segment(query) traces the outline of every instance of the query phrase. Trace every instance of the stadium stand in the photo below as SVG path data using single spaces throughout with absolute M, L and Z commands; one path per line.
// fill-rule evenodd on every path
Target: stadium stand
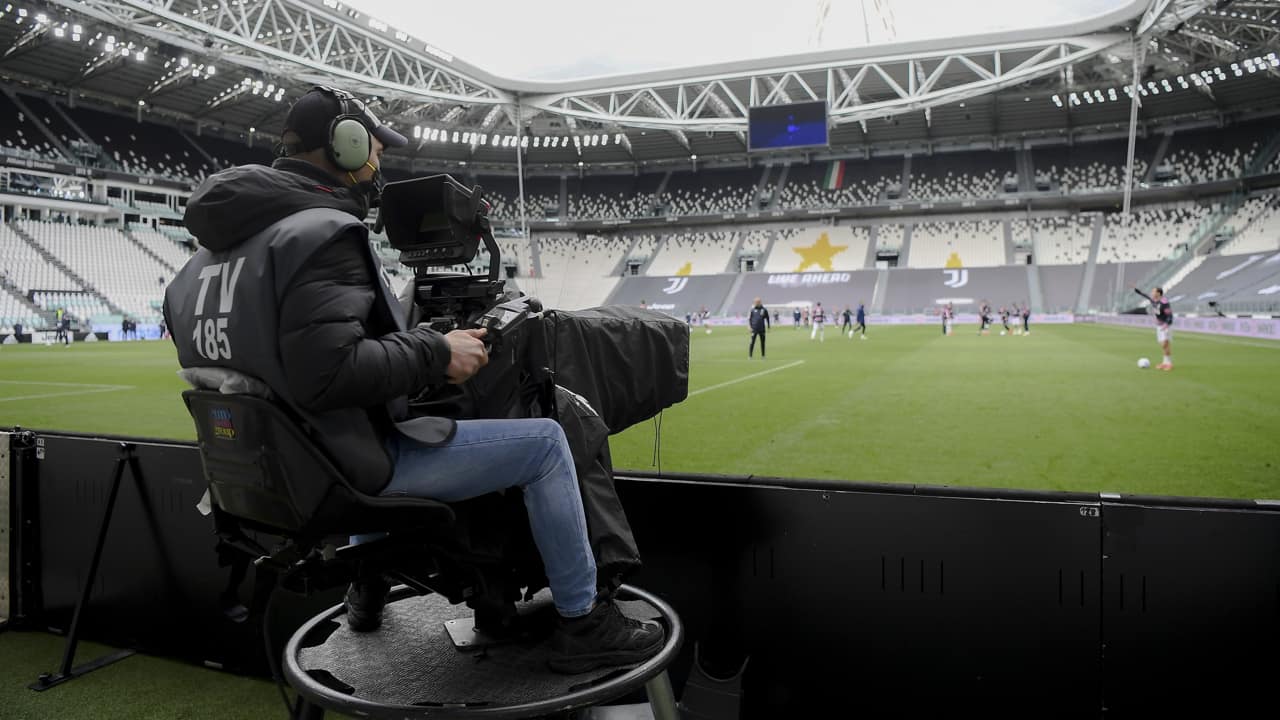
M 475 183 L 483 186 L 486 196 L 493 206 L 489 216 L 495 220 L 508 221 L 518 221 L 520 217 L 519 186 L 517 178 L 513 176 L 493 175 L 487 175 L 474 178 Z M 559 216 L 559 191 L 560 179 L 556 177 L 526 177 L 524 183 L 526 217 L 530 219 L 542 219 Z
M 749 257 L 755 260 L 754 267 L 759 270 L 764 266 L 766 259 L 765 254 L 768 250 L 772 232 L 764 230 L 747 230 L 741 233 L 742 241 L 738 257 Z
M 997 197 L 1003 190 L 1005 177 L 1016 176 L 1013 153 L 1009 151 L 988 152 L 958 152 L 942 153 L 934 156 L 922 155 L 913 156 L 911 160 L 911 179 L 906 193 L 909 198 L 923 200 L 975 199 Z
M 26 329 L 40 329 L 46 326 L 44 318 L 31 310 L 28 304 L 5 288 L 0 288 L 0 335 L 11 333 L 14 325 L 20 323 Z
M 127 234 L 135 240 L 143 247 L 150 251 L 175 272 L 182 267 L 193 254 L 186 246 L 182 245 L 169 235 L 158 232 L 145 225 L 135 224 L 128 228 Z
M 1093 218 L 1088 216 L 1073 216 L 1069 217 L 1051 217 L 1013 220 L 1010 224 L 1013 241 L 1018 246 L 1031 245 L 1034 262 L 1039 265 L 1073 265 L 1086 262 L 1092 240 Z
M 1115 298 L 1121 293 L 1132 293 L 1130 286 L 1144 281 L 1160 263 L 1155 261 L 1115 262 L 1105 264 L 1100 261 L 1095 268 L 1094 280 L 1086 304 L 1085 312 L 1112 312 Z
M 1261 263 L 1261 270 L 1258 275 L 1251 278 L 1249 285 L 1241 285 L 1226 299 L 1240 312 L 1264 312 L 1274 315 L 1280 312 L 1280 252 L 1265 258 Z
M 579 237 L 538 236 L 538 242 L 541 271 L 540 277 L 519 277 L 516 282 L 520 289 L 542 301 L 545 308 L 572 310 L 600 306 L 620 280 L 614 271 L 628 246 L 620 239 L 597 236 Z
M 161 176 L 194 183 L 216 170 L 174 128 L 160 123 L 140 123 L 135 119 L 81 106 L 65 110 L 80 127 L 92 135 L 90 139 L 103 147 L 105 155 L 116 163 L 121 170 L 141 175 Z
M 159 308 L 163 299 L 164 285 L 173 277 L 173 272 L 132 243 L 120 230 L 106 227 L 17 220 L 17 226 L 48 252 L 90 283 L 93 290 L 140 322 L 157 324 L 161 319 Z
M 905 226 L 901 224 L 885 224 L 879 226 L 877 233 L 877 239 L 876 248 L 877 252 L 881 251 L 894 252 L 900 251 L 905 241 Z
M 34 292 L 32 300 L 41 308 L 51 311 L 62 308 L 76 318 L 87 321 L 95 317 L 112 314 L 110 307 L 94 294 L 89 292 Z
M 249 145 L 246 139 L 240 138 L 221 137 L 207 131 L 198 136 L 192 135 L 191 139 L 215 161 L 216 170 L 246 164 L 270 164 L 273 159 L 271 149 L 264 140 L 257 140 L 253 146 Z
M 1037 177 L 1043 176 L 1049 179 L 1051 189 L 1064 194 L 1122 189 L 1127 149 L 1127 141 L 1106 141 L 1080 143 L 1070 146 L 1045 146 L 1033 148 L 1032 157 Z M 1139 139 L 1135 148 L 1134 175 L 1134 186 L 1139 185 L 1146 174 L 1150 159 L 1154 155 L 1156 148 L 1150 141 Z
M 501 278 L 506 278 L 507 268 L 515 268 L 514 277 L 533 277 L 538 274 L 533 255 L 532 243 L 524 239 L 499 236 L 495 238 L 501 257 L 501 266 L 498 271 Z M 486 274 L 489 270 L 491 258 L 487 250 L 481 245 L 475 258 L 469 266 L 460 266 L 432 268 L 432 272 L 447 273 Z M 387 245 L 382 254 L 393 258 L 398 257 L 398 252 Z M 407 266 L 399 266 L 400 271 L 410 277 L 414 274 Z
M 1158 207 L 1138 205 L 1127 221 L 1118 214 L 1041 217 L 988 216 L 973 220 L 903 217 L 875 226 L 876 251 L 906 251 L 902 259 L 913 270 L 1000 268 L 1006 261 L 1005 225 L 1019 261 L 1028 253 L 1037 267 L 1044 311 L 1073 310 L 1080 295 L 1096 221 L 1102 223 L 1096 276 L 1086 295 L 1088 308 L 1107 311 L 1117 289 L 1144 279 L 1157 263 L 1178 251 L 1213 209 L 1184 201 Z M 498 238 L 504 257 L 502 276 L 514 265 L 514 279 L 562 307 L 585 307 L 608 298 L 627 264 L 639 264 L 647 276 L 712 275 L 740 270 L 739 257 L 754 258 L 753 270 L 774 273 L 821 272 L 828 269 L 796 252 L 821 242 L 846 249 L 830 254 L 830 271 L 851 272 L 866 268 L 870 229 L 838 225 L 730 227 L 693 231 L 675 225 L 663 234 L 624 235 L 612 239 L 551 233 L 530 239 Z M 531 176 L 524 181 L 529 219 L 622 219 L 666 214 L 697 215 L 752 209 L 763 172 L 768 181 L 760 198 L 784 208 L 840 207 L 893 201 L 887 191 L 903 180 L 903 157 L 887 156 L 762 167 L 570 176 Z M 75 313 L 110 314 L 112 306 L 148 320 L 161 294 L 156 279 L 168 276 L 190 256 L 190 237 L 179 224 L 182 210 L 155 194 L 111 187 L 105 201 L 126 213 L 171 224 L 133 223 L 124 234 L 115 229 L 17 222 L 74 274 L 67 275 L 6 226 L 0 228 L 0 250 L 14 313 L 31 312 L 28 296 L 41 308 L 57 303 Z M 55 99 L 20 94 L 21 103 L 66 144 L 82 139 L 101 146 L 112 168 L 192 182 L 222 167 L 272 160 L 268 143 L 225 135 L 216 127 L 185 137 L 173 127 L 86 107 L 66 108 Z M 1198 128 L 1138 140 L 1134 183 L 1200 183 L 1237 177 L 1274 135 L 1270 122 L 1259 121 L 1220 128 Z M 992 199 L 1013 187 L 1020 158 L 1008 150 L 943 152 L 911 156 L 905 197 L 913 200 Z M 1189 266 L 1176 286 L 1191 295 L 1214 291 L 1219 298 L 1248 297 L 1265 274 L 1241 271 L 1230 284 L 1214 275 L 1230 256 L 1250 257 L 1280 251 L 1280 194 L 1249 198 L 1225 227 L 1230 238 L 1199 266 Z M 1120 189 L 1127 144 L 1120 139 L 1036 147 L 1029 153 L 1036 175 L 1048 179 L 1051 192 L 1074 193 Z M 7 94 L 0 101 L 6 151 L 30 157 L 58 158 L 56 147 Z M 507 222 L 518 220 L 516 177 L 483 173 L 459 179 L 484 185 L 495 206 L 491 216 Z M 102 264 L 66 239 L 52 237 L 66 230 L 123 251 L 131 266 Z M 917 277 L 895 270 L 885 312 L 930 308 L 931 297 L 911 299 L 904 294 Z M 398 289 L 413 278 L 383 238 L 372 238 Z M 988 293 L 1008 302 L 1027 294 L 1023 277 L 1002 284 L 993 280 Z M 490 260 L 483 251 L 469 267 L 439 268 L 442 272 L 484 273 Z M 935 294 L 930 275 L 919 275 L 925 295 Z M 64 113 L 91 136 L 83 139 Z M 388 167 L 389 179 L 405 173 Z M 1280 155 L 1268 168 L 1280 170 Z
M 79 283 L 59 268 L 51 264 L 34 248 L 18 235 L 7 225 L 0 225 L 0 268 L 5 274 L 6 278 L 24 294 L 39 290 L 52 291 L 79 291 L 84 290 Z
M 732 253 L 737 244 L 737 234 L 728 232 L 711 232 L 707 233 L 678 233 L 667 236 L 666 241 L 654 257 L 647 272 L 651 275 L 705 275 L 725 272 L 731 260 Z
M 140 214 L 150 217 L 158 217 L 181 220 L 182 216 L 181 213 L 175 210 L 166 203 L 146 200 L 135 197 L 133 203 L 133 207 L 137 209 Z
M 1199 222 L 1210 213 L 1211 209 L 1188 203 L 1182 203 L 1171 206 L 1137 210 L 1126 216 L 1117 213 L 1106 216 L 1103 235 L 1099 249 L 1098 262 L 1109 263 L 1162 260 L 1170 257 L 1179 246 L 1185 245 Z
M 992 267 L 1005 264 L 1003 222 L 985 221 L 923 222 L 914 226 L 907 266 L 915 268 L 972 267 Z
M 13 156 L 47 160 L 63 160 L 62 155 L 37 126 L 18 107 L 7 93 L 0 93 L 0 134 L 1 142 L 0 151 Z
M 531 243 L 521 238 L 496 238 L 503 265 L 514 265 L 517 269 L 517 276 L 531 276 L 537 273 L 537 269 L 534 263 Z M 484 264 L 487 270 L 488 264 L 487 258 Z
M 839 161 L 802 164 L 792 164 L 789 168 L 787 179 L 780 192 L 780 205 L 785 208 L 844 207 L 877 203 L 888 184 L 900 182 L 904 163 L 899 156 L 867 159 L 853 159 L 842 161 L 839 183 L 826 181 L 832 174 L 832 164 Z
M 805 228 L 789 228 L 779 233 L 763 269 L 767 272 L 776 273 L 847 271 L 861 269 L 865 264 L 870 234 L 866 227 L 851 226 L 821 226 Z M 830 251 L 822 251 L 823 242 L 834 248 Z M 829 257 L 829 267 L 818 262 Z
M 646 217 L 654 215 L 654 193 L 661 182 L 663 174 L 650 173 L 643 175 L 607 175 L 568 179 L 568 213 L 570 218 L 619 218 Z
M 1214 256 L 1204 258 L 1197 268 L 1168 290 L 1171 301 L 1176 302 L 1183 312 L 1190 310 L 1200 312 L 1209 311 L 1208 301 L 1227 302 L 1261 303 L 1274 300 L 1269 296 L 1277 294 L 1275 290 L 1264 294 L 1257 292 L 1280 284 L 1280 253 L 1255 253 L 1246 255 Z
M 637 262 L 644 263 L 650 260 L 658 249 L 661 243 L 660 237 L 654 235 L 639 235 L 635 236 L 635 244 L 627 254 L 627 260 L 630 262 Z
M 710 168 L 697 171 L 683 171 L 673 172 L 658 199 L 659 203 L 666 206 L 668 215 L 698 215 L 746 210 L 751 206 L 756 184 L 760 171 L 740 168 L 726 169 Z
M 1222 254 L 1240 254 L 1280 250 L 1280 193 L 1248 199 L 1235 214 L 1233 225 L 1235 230 L 1235 236 L 1218 251 Z
M 1183 184 L 1193 184 L 1240 177 L 1250 162 L 1275 130 L 1267 123 L 1241 123 L 1228 128 L 1201 129 L 1178 132 L 1173 135 L 1165 159 L 1157 169 L 1155 181 L 1161 181 L 1163 172 L 1162 168 L 1167 164 L 1175 175 L 1170 179 Z
M 51 101 L 39 96 L 19 94 L 19 98 L 31 112 L 37 116 L 51 132 L 57 138 L 70 150 L 74 150 L 73 142 L 85 140 L 74 128 L 69 125 L 61 113 L 54 108 Z

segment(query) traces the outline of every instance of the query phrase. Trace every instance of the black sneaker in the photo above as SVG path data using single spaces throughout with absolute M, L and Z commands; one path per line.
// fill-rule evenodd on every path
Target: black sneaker
M 551 648 L 557 654 L 548 662 L 553 671 L 568 674 L 583 673 L 598 667 L 630 665 L 642 662 L 654 656 L 663 647 L 665 632 L 659 624 L 632 619 L 623 614 L 614 602 L 602 599 L 588 615 L 577 618 L 561 618 L 550 640 Z
M 344 600 L 348 625 L 354 632 L 368 632 L 378 629 L 381 623 L 381 616 L 390 586 L 382 577 L 376 577 L 369 579 L 362 579 L 352 583 L 349 587 Z

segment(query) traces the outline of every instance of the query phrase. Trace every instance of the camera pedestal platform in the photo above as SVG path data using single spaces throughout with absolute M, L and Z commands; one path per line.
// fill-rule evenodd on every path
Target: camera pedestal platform
M 527 603 L 522 603 L 517 606 L 519 613 L 513 628 L 502 630 L 483 629 L 478 627 L 474 614 L 445 621 L 443 625 L 456 649 L 467 653 L 512 643 L 545 641 L 554 630 L 558 617 L 549 592 L 544 590 Z M 455 611 L 462 610 L 461 606 L 455 606 Z
M 636 619 L 655 619 L 664 625 L 668 637 L 662 650 L 647 662 L 629 667 L 602 668 L 576 675 L 555 674 L 547 664 L 552 655 L 543 633 L 479 648 L 473 644 L 460 651 L 447 624 L 452 620 L 459 631 L 474 626 L 467 607 L 451 605 L 439 595 L 414 595 L 406 588 L 397 589 L 385 609 L 381 628 L 371 633 L 353 633 L 347 626 L 341 604 L 312 618 L 291 637 L 285 652 L 284 672 L 287 682 L 300 693 L 297 717 L 315 718 L 322 708 L 355 716 L 397 718 L 536 717 L 594 706 L 618 700 L 645 687 L 655 719 L 677 718 L 666 667 L 676 658 L 683 640 L 683 628 L 674 611 L 657 597 L 625 585 L 619 593 L 619 609 Z M 538 607 L 524 607 L 538 617 Z

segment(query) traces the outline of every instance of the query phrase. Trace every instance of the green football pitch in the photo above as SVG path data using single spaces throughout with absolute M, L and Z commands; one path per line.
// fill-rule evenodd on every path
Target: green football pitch
M 1138 357 L 1161 361 L 1152 331 L 1102 326 L 1040 326 L 1031 336 L 977 336 L 970 326 L 944 338 L 936 327 L 871 327 L 867 341 L 851 340 L 829 327 L 824 342 L 810 341 L 808 332 L 783 325 L 768 334 L 768 359 L 748 358 L 746 328 L 694 329 L 689 399 L 663 413 L 658 444 L 655 422 L 643 422 L 611 439 L 615 468 L 663 471 L 1002 488 L 1237 498 L 1280 498 L 1280 343 L 1181 333 L 1174 339 L 1174 372 L 1137 369 Z M 190 440 L 195 433 L 182 405 L 174 351 L 167 341 L 0 347 L 0 426 Z

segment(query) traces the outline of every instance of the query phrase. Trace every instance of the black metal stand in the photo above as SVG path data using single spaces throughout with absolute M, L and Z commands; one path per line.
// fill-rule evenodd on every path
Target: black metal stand
M 318 705 L 312 703 L 305 698 L 299 695 L 293 708 L 291 714 L 291 720 L 323 720 L 325 713 L 324 708 Z
M 84 609 L 89 602 L 125 467 L 127 463 L 136 484 L 141 484 L 141 472 L 138 459 L 134 454 L 135 444 L 121 442 L 119 446 L 120 455 L 117 459 L 107 502 L 90 563 L 74 613 L 61 665 L 57 673 L 43 673 L 28 688 L 38 691 L 43 691 L 135 654 L 133 650 L 119 650 L 73 668 L 72 666 L 79 640 L 79 628 Z

